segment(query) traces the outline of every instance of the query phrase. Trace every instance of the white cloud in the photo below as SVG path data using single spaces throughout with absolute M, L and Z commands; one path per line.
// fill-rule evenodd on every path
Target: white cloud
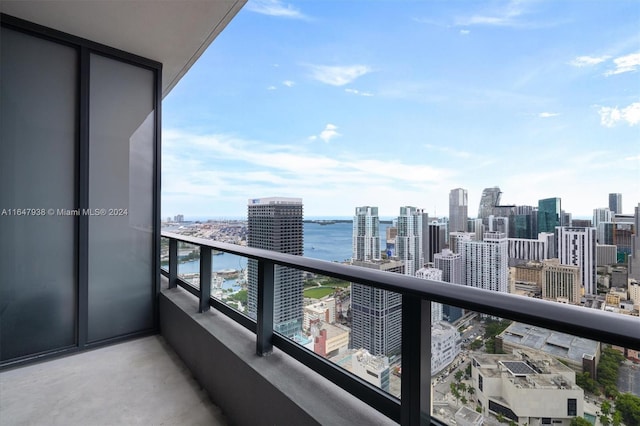
M 465 151 L 453 149 L 447 146 L 438 146 L 430 144 L 426 144 L 425 146 L 428 150 L 441 152 L 454 157 L 465 158 L 469 158 L 473 155 L 470 153 Z
M 286 80 L 282 82 L 283 85 L 289 87 L 293 87 L 295 84 L 296 83 L 290 80 Z
M 251 0 L 246 4 L 245 9 L 257 13 L 272 16 L 296 19 L 306 19 L 307 17 L 297 9 L 290 4 L 285 4 L 278 0 Z
M 373 94 L 369 92 L 365 92 L 354 89 L 347 88 L 346 87 L 345 92 L 361 96 L 369 97 L 373 96 Z
M 608 127 L 613 127 L 619 123 L 617 122 L 625 122 L 630 126 L 637 125 L 640 121 L 640 102 L 636 102 L 622 109 L 615 107 L 602 107 L 598 110 L 601 120 L 601 125 Z
M 590 56 L 579 56 L 570 62 L 571 65 L 577 67 L 582 67 L 593 66 L 601 63 L 605 61 L 611 57 L 609 56 L 602 56 L 598 57 Z
M 607 76 L 636 71 L 640 65 L 640 52 L 635 53 L 619 57 L 613 60 L 616 66 L 615 70 L 609 70 L 603 75 Z
M 460 29 L 459 34 L 463 35 L 467 35 L 470 34 L 470 30 L 463 30 L 465 29 L 461 30 Z
M 625 160 L 630 161 L 640 161 L 640 155 L 636 155 L 638 156 L 625 157 Z
M 307 65 L 311 70 L 311 77 L 323 83 L 335 86 L 342 86 L 352 82 L 358 78 L 372 71 L 371 68 L 365 65 L 336 66 L 314 65 Z
M 268 86 L 267 89 L 268 90 L 275 90 L 277 89 L 276 86 L 270 85 L 272 86 Z
M 522 2 L 517 0 L 511 0 L 505 7 L 491 11 L 486 14 L 478 14 L 466 17 L 456 19 L 456 25 L 461 26 L 480 25 L 493 26 L 516 27 L 524 25 L 525 24 L 518 19 L 525 13 L 522 6 Z
M 325 127 L 325 129 L 317 136 L 321 139 L 326 143 L 327 143 L 332 139 L 336 137 L 341 136 L 341 134 L 337 132 L 337 126 L 334 125 L 329 123 Z
M 540 118 L 547 118 L 554 117 L 560 115 L 559 113 L 546 112 L 542 112 L 538 114 L 539 119 Z
M 316 211 L 332 210 L 336 215 L 342 208 L 346 209 L 345 214 L 351 214 L 352 206 L 376 202 L 389 204 L 395 214 L 397 206 L 405 205 L 422 196 L 430 187 L 443 185 L 456 171 L 425 165 L 420 161 L 414 164 L 393 160 L 381 160 L 369 157 L 362 153 L 346 152 L 329 156 L 314 152 L 308 147 L 297 145 L 276 145 L 259 141 L 245 140 L 229 135 L 197 135 L 182 131 L 168 129 L 163 132 L 163 208 L 170 212 L 189 207 L 189 214 L 204 213 L 213 216 L 228 210 L 234 215 L 246 211 L 246 198 L 276 194 L 283 196 L 304 196 L 306 211 L 313 215 L 312 210 L 307 210 L 308 205 L 316 204 Z M 212 210 L 211 198 L 226 202 Z M 337 126 L 328 124 L 323 132 L 336 132 Z

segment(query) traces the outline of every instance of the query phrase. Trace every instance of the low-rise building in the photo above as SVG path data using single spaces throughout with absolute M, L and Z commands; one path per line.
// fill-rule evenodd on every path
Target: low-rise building
M 484 424 L 484 417 L 479 413 L 463 405 L 455 414 L 455 421 L 458 426 L 480 426 Z
M 360 349 L 354 353 L 351 359 L 352 361 L 352 372 L 362 379 L 378 387 L 387 392 L 389 392 L 389 374 L 390 370 L 388 357 L 384 356 L 376 356 L 372 355 L 365 349 Z
M 549 355 L 536 351 L 515 351 L 510 355 L 480 354 L 474 355 L 472 362 L 472 385 L 483 414 L 501 415 L 505 418 L 519 425 L 550 424 L 568 426 L 573 418 L 584 416 L 584 391 L 576 385 L 574 371 Z
M 336 302 L 334 298 L 328 298 L 319 302 L 310 304 L 304 307 L 303 326 L 305 330 L 309 329 L 311 321 L 316 320 L 322 321 L 328 323 L 335 323 Z
M 314 352 L 324 357 L 330 357 L 348 349 L 350 334 L 349 328 L 338 324 L 332 324 L 315 320 L 313 320 L 310 327 L 312 336 L 314 341 Z
M 437 374 L 454 361 L 457 356 L 460 352 L 461 344 L 460 334 L 456 328 L 450 324 L 445 322 L 433 323 L 431 330 L 431 372 L 432 376 Z
M 515 350 L 538 350 L 563 362 L 577 373 L 589 372 L 592 377 L 596 377 L 597 367 L 600 357 L 600 342 L 587 339 L 522 323 L 513 322 L 506 330 L 496 337 L 496 349 L 501 352 L 511 353 Z

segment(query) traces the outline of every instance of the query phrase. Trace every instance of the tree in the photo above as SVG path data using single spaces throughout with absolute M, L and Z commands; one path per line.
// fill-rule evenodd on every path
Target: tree
M 611 412 L 611 405 L 608 401 L 604 401 L 601 406 L 600 409 L 603 415 L 608 416 Z
M 599 416 L 600 422 L 603 426 L 609 426 L 610 424 L 610 420 L 608 416 L 603 414 L 604 415 Z
M 615 426 L 620 426 L 622 422 L 622 416 L 620 412 L 619 411 L 615 411 L 612 418 L 612 425 Z
M 460 382 L 464 374 L 463 371 L 459 370 L 457 370 L 454 376 L 457 382 Z
M 640 397 L 627 393 L 620 393 L 616 398 L 616 409 L 620 414 L 623 422 L 628 425 L 640 425 Z
M 587 420 L 581 417 L 576 417 L 572 419 L 570 423 L 570 426 L 592 426 L 592 424 Z

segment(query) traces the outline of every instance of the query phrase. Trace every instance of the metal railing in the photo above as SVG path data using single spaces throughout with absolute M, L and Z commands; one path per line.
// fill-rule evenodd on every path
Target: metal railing
M 431 349 L 431 302 L 437 302 L 487 314 L 632 349 L 640 349 L 640 319 L 596 310 L 464 286 L 428 280 L 366 268 L 347 265 L 176 234 L 163 231 L 161 236 L 169 240 L 169 264 L 167 272 L 162 272 L 168 277 L 170 289 L 179 285 L 199 297 L 199 312 L 207 311 L 211 305 L 256 333 L 256 353 L 261 356 L 269 353 L 276 346 L 382 413 L 403 425 L 439 424 L 430 414 L 431 373 L 430 369 Z M 323 358 L 301 347 L 273 330 L 274 268 L 276 264 L 402 294 L 402 362 L 401 399 L 396 398 L 346 372 Z M 255 321 L 210 296 L 212 267 L 211 254 L 212 249 L 256 260 L 258 265 L 257 317 Z M 200 290 L 196 289 L 178 278 L 178 241 L 200 246 Z

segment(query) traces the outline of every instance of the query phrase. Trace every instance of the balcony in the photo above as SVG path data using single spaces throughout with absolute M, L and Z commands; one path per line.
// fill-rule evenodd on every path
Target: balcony
M 86 418 L 99 418 L 106 423 L 165 423 L 196 424 L 201 422 L 222 424 L 226 421 L 239 424 L 428 424 L 443 424 L 431 414 L 430 357 L 430 300 L 629 348 L 640 348 L 640 329 L 636 319 L 582 308 L 437 282 L 428 282 L 412 277 L 162 232 L 163 237 L 169 241 L 169 270 L 163 270 L 163 286 L 159 300 L 159 320 L 161 337 L 153 336 L 5 372 L 0 375 L 3 387 L 1 408 L 3 417 L 34 424 L 42 423 L 43 415 L 53 416 L 45 423 L 86 424 Z M 273 331 L 273 269 L 276 264 L 402 293 L 402 372 L 401 393 L 409 397 L 395 398 Z M 257 260 L 259 267 L 258 312 L 254 321 L 209 295 L 210 260 L 212 249 Z M 178 241 L 199 246 L 201 256 L 200 285 L 195 286 L 177 277 Z M 203 388 L 224 415 L 207 403 L 199 386 Z M 21 404 L 26 395 L 33 395 L 33 408 Z

